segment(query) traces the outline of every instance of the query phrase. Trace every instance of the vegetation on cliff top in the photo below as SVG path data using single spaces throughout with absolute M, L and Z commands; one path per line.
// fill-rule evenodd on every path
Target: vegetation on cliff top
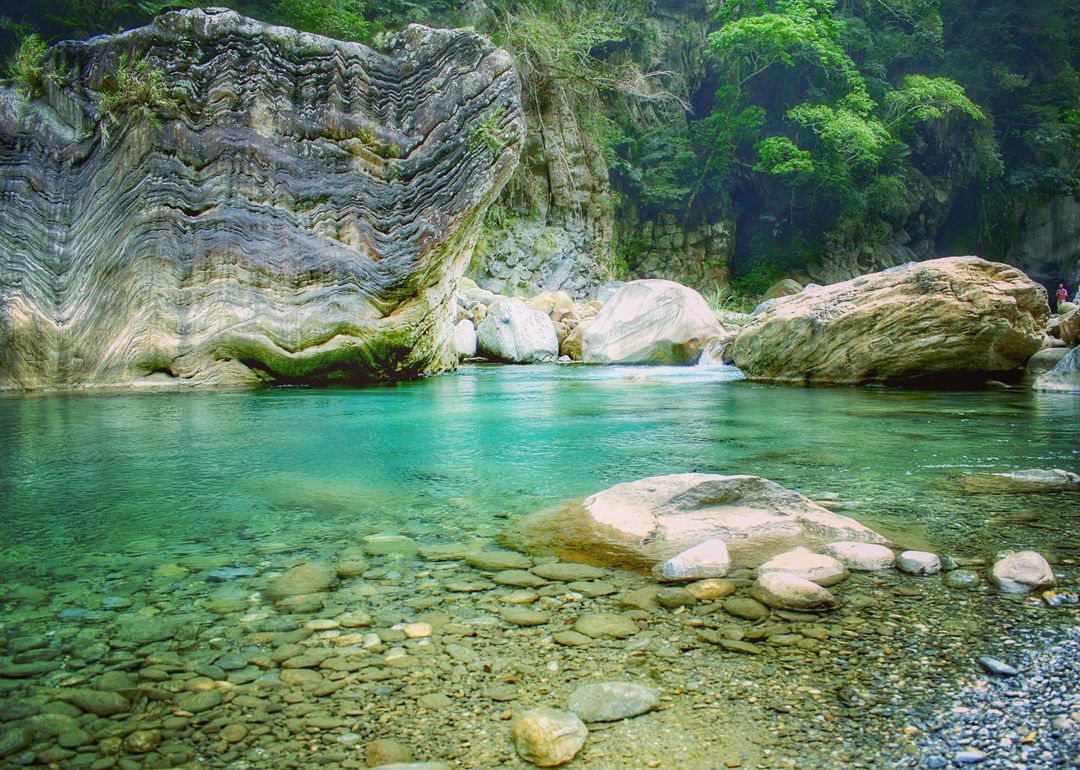
M 378 44 L 384 34 L 413 21 L 442 25 L 471 24 L 516 54 L 523 77 L 526 108 L 537 114 L 550 89 L 558 88 L 606 158 L 619 202 L 651 217 L 670 212 L 689 222 L 735 218 L 738 244 L 733 273 L 736 289 L 753 293 L 829 251 L 888 241 L 900 233 L 931 240 L 944 231 L 955 247 L 998 257 L 1031 200 L 1080 192 L 1080 33 L 1072 0 L 1047 0 L 1034 4 L 987 0 L 974 6 L 961 0 L 720 0 L 697 55 L 700 72 L 663 71 L 660 35 L 683 35 L 686 30 L 660 32 L 660 19 L 684 12 L 651 0 L 494 0 L 469 6 L 440 0 L 218 0 L 249 15 L 327 35 Z M 145 23 L 154 13 L 189 4 L 181 0 L 42 0 L 0 19 L 0 42 L 12 51 L 20 38 L 28 39 L 9 72 L 27 93 L 40 91 L 40 38 L 82 37 Z

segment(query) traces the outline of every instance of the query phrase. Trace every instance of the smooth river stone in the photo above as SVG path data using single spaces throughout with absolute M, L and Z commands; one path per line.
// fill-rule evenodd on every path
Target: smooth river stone
M 567 707 L 585 722 L 608 722 L 621 720 L 649 712 L 657 707 L 660 702 L 659 694 L 655 690 L 636 683 L 615 681 L 583 685 L 572 692 L 568 700 Z
M 267 585 L 266 592 L 271 599 L 279 600 L 290 597 L 308 595 L 326 591 L 337 582 L 337 570 L 333 565 L 323 562 L 311 562 L 290 569 L 274 579 Z
M 605 575 L 607 571 L 585 564 L 560 562 L 558 563 L 543 564 L 532 567 L 531 572 L 545 579 L 563 582 L 571 582 L 598 579 Z
M 549 622 L 551 618 L 547 613 L 518 607 L 511 607 L 503 610 L 501 615 L 502 619 L 513 625 L 527 627 L 543 625 Z
M 682 552 L 655 568 L 654 572 L 663 580 L 690 580 L 723 577 L 729 573 L 733 566 L 727 546 L 724 541 L 718 538 L 711 538 Z
M 465 558 L 466 563 L 475 568 L 480 570 L 496 572 L 507 570 L 527 570 L 532 564 L 532 560 L 528 557 L 515 551 L 475 551 L 468 554 Z
M 580 718 L 571 712 L 545 707 L 530 710 L 517 717 L 512 724 L 512 737 L 515 748 L 521 758 L 539 767 L 553 767 L 569 763 L 583 746 L 589 732 Z
M 760 576 L 751 587 L 750 592 L 753 598 L 773 608 L 793 610 L 816 610 L 833 609 L 838 605 L 836 599 L 828 590 L 809 580 L 785 573 L 767 573 Z
M 759 575 L 776 572 L 793 575 L 827 587 L 843 581 L 849 574 L 847 568 L 837 559 L 831 556 L 814 553 L 804 548 L 796 548 L 785 553 L 777 555 L 759 567 Z
M 636 623 L 625 616 L 607 613 L 594 613 L 580 616 L 574 624 L 573 629 L 578 632 L 591 638 L 611 638 L 620 639 L 632 636 L 640 630 Z
M 1024 594 L 1044 588 L 1049 588 L 1055 584 L 1055 577 L 1051 567 L 1044 557 L 1034 551 L 1021 551 L 1004 556 L 993 565 L 990 572 L 990 578 L 999 591 L 1005 593 Z
M 879 544 L 848 541 L 836 541 L 826 545 L 823 550 L 843 563 L 848 569 L 858 571 L 880 571 L 890 569 L 895 566 L 895 555 L 891 549 L 886 546 Z
M 929 575 L 939 573 L 942 568 L 941 559 L 935 554 L 923 551 L 907 550 L 896 556 L 896 565 L 899 570 L 908 574 L 917 575 Z

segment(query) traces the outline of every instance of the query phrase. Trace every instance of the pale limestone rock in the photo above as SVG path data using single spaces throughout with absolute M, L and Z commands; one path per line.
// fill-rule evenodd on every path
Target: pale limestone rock
M 1014 268 L 975 257 L 951 257 L 906 265 L 764 303 L 736 338 L 733 353 L 735 364 L 752 379 L 799 383 L 848 384 L 987 375 L 1021 368 L 1041 346 L 1049 313 L 1045 289 Z
M 725 577 L 733 568 L 729 552 L 724 541 L 718 538 L 711 538 L 678 554 L 655 568 L 655 573 L 663 580 L 690 580 Z
M 814 553 L 805 548 L 799 547 L 774 557 L 759 567 L 759 575 L 777 572 L 794 575 L 826 587 L 834 585 L 848 577 L 848 571 L 841 561 L 831 556 Z
M 908 550 L 896 555 L 896 566 L 900 571 L 914 575 L 928 575 L 935 574 L 941 571 L 942 565 L 939 557 L 932 553 L 922 551 Z
M 895 566 L 895 555 L 891 549 L 884 545 L 869 543 L 837 541 L 826 545 L 824 551 L 844 564 L 848 569 L 858 571 L 879 571 L 891 569 Z
M 1075 347 L 1049 371 L 1037 378 L 1033 386 L 1037 390 L 1070 393 L 1080 393 L 1080 347 Z
M 660 702 L 659 693 L 653 689 L 634 682 L 611 681 L 586 684 L 575 689 L 568 698 L 567 709 L 575 714 L 585 723 L 618 721 L 646 713 L 658 707 Z
M 587 363 L 610 363 L 683 364 L 695 362 L 704 348 L 712 341 L 724 335 L 724 329 L 699 293 L 694 290 L 671 281 L 649 279 L 626 283 L 598 314 L 584 335 L 582 345 L 582 360 Z
M 590 318 L 580 321 L 577 326 L 570 330 L 560 346 L 560 355 L 569 357 L 573 360 L 578 361 L 582 360 L 582 344 L 585 335 L 594 320 Z
M 1056 581 L 1051 567 L 1044 557 L 1034 551 L 1021 551 L 1004 556 L 993 565 L 989 576 L 999 591 L 1006 593 L 1024 594 L 1041 589 L 1052 587 Z
M 759 576 L 751 587 L 750 594 L 752 598 L 774 609 L 801 610 L 823 610 L 832 609 L 837 606 L 837 600 L 828 590 L 815 583 L 795 575 L 778 572 L 770 572 Z
M 254 384 L 267 381 L 325 382 L 400 379 L 453 368 L 454 289 L 472 253 L 484 213 L 516 167 L 525 136 L 518 81 L 511 56 L 472 32 L 410 26 L 387 41 L 384 54 L 364 46 L 261 23 L 229 10 L 209 8 L 164 13 L 145 27 L 84 42 L 60 42 L 45 55 L 45 67 L 56 66 L 66 83 L 30 103 L 8 86 L 0 87 L 0 324 L 0 388 L 57 388 L 116 385 Z M 115 76 L 122 53 L 159 71 L 179 100 L 151 121 L 130 110 L 101 137 L 100 86 Z M 481 126 L 496 125 L 496 151 L 469 141 Z
M 544 707 L 530 710 L 517 717 L 512 726 L 512 738 L 517 753 L 525 760 L 539 767 L 553 767 L 569 763 L 583 746 L 589 732 L 580 718 L 571 712 Z
M 616 485 L 585 500 L 527 516 L 515 522 L 499 537 L 510 546 L 527 552 L 554 553 L 567 560 L 620 565 L 649 569 L 704 541 L 717 537 L 725 542 L 735 566 L 754 566 L 796 546 L 818 547 L 838 539 L 882 543 L 884 538 L 851 518 L 828 511 L 798 493 L 756 476 L 727 476 L 691 473 L 655 477 Z
M 477 337 L 475 328 L 473 322 L 468 319 L 463 319 L 456 324 L 454 328 L 454 344 L 457 355 L 459 359 L 471 358 L 477 355 Z
M 486 317 L 477 329 L 478 348 L 484 354 L 497 360 L 512 363 L 553 362 L 558 356 L 559 346 L 555 329 L 551 320 L 546 314 L 529 308 L 519 299 L 500 299 L 490 306 Z

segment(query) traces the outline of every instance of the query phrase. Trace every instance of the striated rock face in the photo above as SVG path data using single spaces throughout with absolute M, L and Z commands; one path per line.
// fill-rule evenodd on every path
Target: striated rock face
M 524 134 L 517 77 L 510 56 L 473 33 L 410 26 L 391 41 L 386 53 L 262 23 L 219 9 L 166 13 L 150 25 L 118 36 L 57 45 L 47 56 L 46 66 L 66 81 L 31 103 L 7 88 L 0 89 L 0 364 L 0 388 L 67 387 L 162 381 L 217 384 L 280 381 L 377 380 L 417 376 L 454 366 L 453 299 L 456 283 L 469 261 L 483 215 L 515 167 Z M 111 88 L 123 53 L 160 71 L 179 104 L 159 114 L 159 126 L 135 113 L 122 114 L 105 139 L 99 127 L 100 90 Z
M 733 351 L 735 364 L 753 379 L 800 383 L 849 384 L 976 376 L 1019 369 L 1041 347 L 1049 312 L 1045 289 L 1014 268 L 975 257 L 952 257 L 907 265 L 764 303 L 736 338 Z
M 734 566 L 755 566 L 798 545 L 816 547 L 837 540 L 881 543 L 884 538 L 851 518 L 828 511 L 798 493 L 763 478 L 744 475 L 723 476 L 711 474 L 689 473 L 653 477 L 616 485 L 582 501 L 521 518 L 500 535 L 503 542 L 526 552 L 555 553 L 564 559 L 648 569 L 712 538 L 724 540 Z

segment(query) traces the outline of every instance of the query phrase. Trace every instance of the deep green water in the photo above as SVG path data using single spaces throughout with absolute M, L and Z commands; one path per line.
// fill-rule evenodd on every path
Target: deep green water
M 1029 546 L 1060 556 L 1080 556 L 1080 512 L 1076 494 L 962 496 L 947 480 L 965 472 L 1052 468 L 1080 471 L 1080 398 L 1026 391 L 927 392 L 863 389 L 804 389 L 733 382 L 734 370 L 484 366 L 418 383 L 353 390 L 278 389 L 229 393 L 48 395 L 0 397 L 0 509 L 4 532 L 0 564 L 8 580 L 48 563 L 108 563 L 117 553 L 166 560 L 206 550 L 243 556 L 252 550 L 314 548 L 371 532 L 394 531 L 433 541 L 495 534 L 505 519 L 642 476 L 691 470 L 760 474 L 813 497 L 843 501 L 844 512 L 880 527 L 899 541 L 982 555 L 1006 547 Z

